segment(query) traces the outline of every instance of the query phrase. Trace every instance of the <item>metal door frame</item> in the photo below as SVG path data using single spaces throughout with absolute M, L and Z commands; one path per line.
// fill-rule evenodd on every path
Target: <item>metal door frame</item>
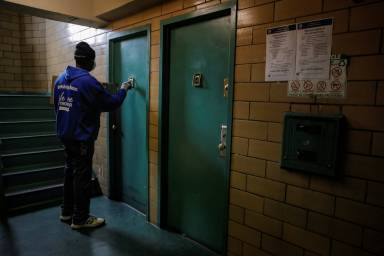
M 159 101 L 159 117 L 158 121 L 159 147 L 158 157 L 159 161 L 158 166 L 158 203 L 157 201 L 158 213 L 157 220 L 160 227 L 166 228 L 167 204 L 167 197 L 168 153 L 169 109 L 169 78 L 170 38 L 171 30 L 176 27 L 180 27 L 191 24 L 220 17 L 230 16 L 231 35 L 230 42 L 228 71 L 229 77 L 229 84 L 227 112 L 227 145 L 226 152 L 227 156 L 225 167 L 227 173 L 226 182 L 226 187 L 228 192 L 225 196 L 226 208 L 224 226 L 226 231 L 223 235 L 224 246 L 222 255 L 226 255 L 227 239 L 228 228 L 229 190 L 231 150 L 232 130 L 233 87 L 234 83 L 234 70 L 235 60 L 236 38 L 236 14 L 237 8 L 236 1 L 232 0 L 223 4 L 210 8 L 193 12 L 161 21 L 160 56 Z
M 146 130 L 145 134 L 146 156 L 147 169 L 146 178 L 147 189 L 146 193 L 147 203 L 145 213 L 147 220 L 149 220 L 149 165 L 148 161 L 149 155 L 149 138 L 148 140 L 149 132 L 148 126 L 149 124 L 149 89 L 150 77 L 151 45 L 151 27 L 150 24 L 122 31 L 112 32 L 108 33 L 108 51 L 107 55 L 108 63 L 108 80 L 111 84 L 114 80 L 114 48 L 115 44 L 124 40 L 142 35 L 146 35 L 147 39 L 148 57 L 147 67 L 148 71 L 148 83 L 146 86 L 146 122 L 145 126 Z M 119 186 L 117 181 L 121 180 L 121 134 L 115 132 L 112 128 L 113 124 L 117 124 L 120 128 L 121 121 L 120 116 L 120 109 L 113 112 L 107 113 L 107 142 L 108 146 L 107 151 L 107 157 L 109 172 L 109 198 L 113 200 L 117 200 L 121 201 L 122 193 L 122 188 Z

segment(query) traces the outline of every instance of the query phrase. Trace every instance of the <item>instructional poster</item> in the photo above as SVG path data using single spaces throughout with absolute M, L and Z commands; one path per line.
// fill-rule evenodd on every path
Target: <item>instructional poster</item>
M 286 81 L 292 79 L 294 79 L 295 75 L 295 64 L 294 66 L 296 55 L 296 23 L 291 25 L 282 26 L 267 29 L 267 34 L 266 39 L 267 43 L 266 54 L 266 60 L 265 81 Z
M 333 20 L 330 18 L 315 21 L 300 23 L 297 24 L 297 39 L 296 62 L 296 80 L 321 79 L 329 79 L 329 69 L 330 67 L 329 62 L 331 53 Z
M 306 80 L 292 80 L 288 81 L 288 96 L 292 96 L 315 95 L 320 97 L 335 98 L 346 98 L 347 76 L 346 72 L 347 68 L 347 59 L 342 57 L 339 55 L 332 55 L 330 62 L 330 74 L 329 79 L 323 80 L 316 79 Z

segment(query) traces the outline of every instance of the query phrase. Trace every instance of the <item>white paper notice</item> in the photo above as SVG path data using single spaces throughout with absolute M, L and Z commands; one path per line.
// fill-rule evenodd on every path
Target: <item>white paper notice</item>
M 343 58 L 339 55 L 332 55 L 330 60 L 331 66 L 330 79 L 324 80 L 319 80 L 315 79 L 309 80 L 292 80 L 288 82 L 288 96 L 298 96 L 313 95 L 318 97 L 327 98 L 346 98 L 347 78 L 347 59 Z
M 322 79 L 329 79 L 330 60 L 332 41 L 332 33 L 333 19 L 326 19 L 301 23 L 297 23 L 297 40 L 296 63 L 296 80 Z
M 267 28 L 266 43 L 266 60 L 265 81 L 285 81 L 289 80 L 294 79 L 295 75 L 296 42 L 296 24 L 272 28 Z

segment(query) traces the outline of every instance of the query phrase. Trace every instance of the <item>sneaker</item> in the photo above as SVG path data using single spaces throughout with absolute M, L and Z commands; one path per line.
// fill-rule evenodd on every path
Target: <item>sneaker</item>
M 103 218 L 98 218 L 93 216 L 89 216 L 87 220 L 82 224 L 76 224 L 72 223 L 71 226 L 72 229 L 92 228 L 95 228 L 101 226 L 105 224 L 105 219 Z
M 71 221 L 72 220 L 72 216 L 68 215 L 70 216 L 63 215 L 60 215 L 60 221 L 65 222 Z

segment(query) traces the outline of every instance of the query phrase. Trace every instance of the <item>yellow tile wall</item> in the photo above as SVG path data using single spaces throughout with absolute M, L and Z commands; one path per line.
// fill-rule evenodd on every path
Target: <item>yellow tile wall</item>
M 384 254 L 384 209 L 381 195 L 384 191 L 383 162 L 384 127 L 383 88 L 383 16 L 384 1 L 318 0 L 303 1 L 297 0 L 263 1 L 251 0 L 238 0 L 237 53 L 235 72 L 235 99 L 242 103 L 235 104 L 233 148 L 232 153 L 232 171 L 235 175 L 231 184 L 230 221 L 235 222 L 247 228 L 251 228 L 261 233 L 261 241 L 252 241 L 245 239 L 242 231 L 229 233 L 230 242 L 228 246 L 229 255 L 248 255 L 250 250 L 255 255 L 378 255 Z M 347 90 L 348 98 L 340 100 L 330 99 L 317 100 L 310 98 L 287 97 L 287 82 L 269 83 L 264 82 L 265 56 L 265 28 L 271 26 L 316 19 L 332 16 L 335 20 L 332 52 L 347 54 L 351 61 L 348 71 L 349 86 Z M 282 113 L 286 111 L 301 112 L 342 113 L 347 117 L 348 125 L 343 156 L 345 178 L 339 180 L 332 180 L 312 175 L 286 171 L 279 168 L 282 124 Z M 266 136 L 260 131 L 260 127 L 266 127 Z M 253 196 L 257 196 L 257 202 L 250 201 Z M 266 162 L 261 166 L 260 161 Z M 265 92 L 260 88 L 267 88 Z
M 46 22 L 45 19 L 28 15 L 20 14 L 16 12 L 0 9 L 0 91 L 13 92 L 46 92 L 48 84 L 47 81 L 46 47 L 45 36 L 46 38 L 45 26 Z
M 0 91 L 22 91 L 21 74 L 20 39 L 20 15 L 14 12 L 9 11 L 0 9 Z
M 383 147 L 384 127 L 384 58 L 383 51 L 384 1 L 320 0 L 238 0 L 237 27 L 233 135 L 229 212 L 228 255 L 246 256 L 263 255 L 305 256 L 322 255 L 384 255 L 384 250 L 384 151 Z M 286 97 L 287 86 L 286 82 L 270 83 L 264 81 L 265 57 L 265 28 L 274 25 L 314 19 L 324 17 L 335 17 L 333 50 L 339 53 L 345 53 L 351 56 L 351 63 L 348 69 L 349 86 L 346 100 L 316 100 L 312 98 Z M 221 3 L 219 1 L 189 0 L 173 0 L 112 23 L 107 29 L 95 29 L 51 21 L 47 21 L 47 55 L 48 77 L 61 72 L 66 65 L 73 63 L 73 48 L 79 40 L 86 40 L 97 50 L 97 67 L 93 74 L 102 81 L 107 80 L 106 40 L 108 31 L 128 28 L 151 23 L 151 64 L 149 130 L 150 221 L 157 224 L 157 168 L 158 134 L 159 50 L 160 20 Z M 279 166 L 281 147 L 282 116 L 284 111 L 342 113 L 346 115 L 348 122 L 346 145 L 342 156 L 344 164 L 345 179 L 333 181 L 315 176 L 282 170 Z M 104 115 L 103 124 L 96 147 L 95 166 L 103 185 L 103 190 L 107 191 L 108 172 L 106 154 L 106 127 Z
M 20 31 L 21 35 L 20 39 L 21 57 L 21 77 L 23 90 L 29 92 L 46 92 L 49 85 L 47 77 L 46 37 L 46 20 L 42 18 L 26 15 L 21 15 Z

